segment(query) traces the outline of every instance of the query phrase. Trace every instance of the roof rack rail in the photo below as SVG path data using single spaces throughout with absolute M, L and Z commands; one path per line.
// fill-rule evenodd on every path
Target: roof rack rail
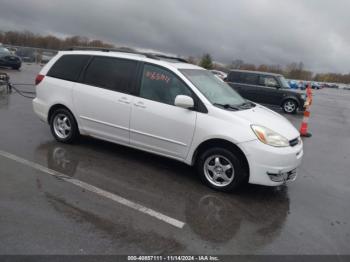
M 136 51 L 128 48 L 116 48 L 98 47 L 92 47 L 78 46 L 74 46 L 63 50 L 68 51 L 81 51 L 88 50 L 92 51 L 111 52 L 119 52 L 123 53 L 134 54 L 143 55 L 149 58 L 160 60 L 160 58 L 157 58 L 155 55 L 147 53 L 141 52 Z
M 178 57 L 174 57 L 161 54 L 150 53 L 144 52 L 140 52 L 132 49 L 126 48 L 117 48 L 97 47 L 93 47 L 77 46 L 76 46 L 68 48 L 63 50 L 70 51 L 79 50 L 83 51 L 84 50 L 96 51 L 107 52 L 119 52 L 131 54 L 136 54 L 145 56 L 145 57 L 157 60 L 172 60 L 185 63 L 189 62 L 185 59 Z
M 151 54 L 160 59 L 169 60 L 173 60 L 184 63 L 188 63 L 189 62 L 185 59 L 180 57 L 169 56 L 160 54 Z

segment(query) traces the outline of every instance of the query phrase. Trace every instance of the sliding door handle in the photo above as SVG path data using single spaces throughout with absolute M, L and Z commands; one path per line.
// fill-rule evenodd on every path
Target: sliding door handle
M 146 107 L 142 101 L 138 101 L 140 102 L 134 103 L 135 108 L 136 107 L 142 108 L 146 108 Z

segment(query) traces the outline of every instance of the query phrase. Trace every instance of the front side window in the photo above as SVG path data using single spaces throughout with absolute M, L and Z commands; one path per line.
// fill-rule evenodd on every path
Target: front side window
M 145 64 L 144 67 L 141 85 L 140 90 L 140 97 L 151 100 L 171 105 L 174 105 L 175 99 L 177 95 L 183 95 L 192 96 L 191 92 L 185 84 L 173 73 L 160 67 L 147 64 Z
M 49 71 L 47 75 L 51 77 L 69 81 L 77 81 L 80 74 L 83 68 L 88 62 L 90 58 L 90 56 L 84 55 L 63 55 L 52 67 Z
M 259 85 L 269 87 L 278 87 L 279 85 L 275 77 L 271 76 L 260 76 L 259 83 Z
M 183 69 L 179 71 L 181 71 L 194 85 L 212 104 L 223 105 L 243 105 L 246 101 L 235 91 L 227 84 L 216 77 L 209 71 L 205 70 L 193 69 Z
M 278 78 L 282 86 L 280 87 L 284 89 L 289 89 L 290 87 L 290 86 L 288 82 L 283 76 L 279 76 Z
M 132 83 L 135 76 L 137 65 L 137 61 L 126 60 L 114 58 L 106 57 L 95 57 L 87 69 L 84 76 L 83 83 L 90 85 L 124 93 L 131 93 Z

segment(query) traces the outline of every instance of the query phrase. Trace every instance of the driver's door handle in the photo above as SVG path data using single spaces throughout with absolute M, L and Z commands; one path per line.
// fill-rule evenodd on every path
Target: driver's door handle
M 127 97 L 123 97 L 119 99 L 118 98 L 118 102 L 120 102 L 126 104 L 130 104 L 130 102 L 128 98 Z

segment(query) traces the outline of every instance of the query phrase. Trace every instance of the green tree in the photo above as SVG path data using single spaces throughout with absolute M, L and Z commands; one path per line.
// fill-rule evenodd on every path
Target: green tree
M 208 53 L 203 55 L 200 62 L 200 66 L 206 69 L 212 69 L 213 67 L 212 59 L 210 54 Z

